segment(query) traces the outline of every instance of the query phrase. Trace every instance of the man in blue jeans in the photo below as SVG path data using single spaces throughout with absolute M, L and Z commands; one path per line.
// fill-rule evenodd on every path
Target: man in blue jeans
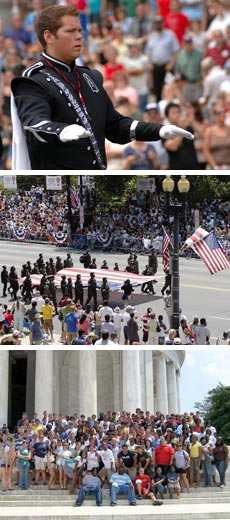
M 91 473 L 84 476 L 82 482 L 82 486 L 79 491 L 78 497 L 76 501 L 75 507 L 77 507 L 81 506 L 84 501 L 86 496 L 89 495 L 95 495 L 96 497 L 96 502 L 97 506 L 102 506 L 102 494 L 101 481 L 99 477 L 97 476 L 98 472 L 98 468 L 93 468 Z
M 112 474 L 110 479 L 111 489 L 111 506 L 116 506 L 116 501 L 118 493 L 119 494 L 124 494 L 128 495 L 129 504 L 135 506 L 136 504 L 136 500 L 134 486 L 129 475 L 125 473 L 124 472 L 124 467 L 120 465 L 117 472 Z

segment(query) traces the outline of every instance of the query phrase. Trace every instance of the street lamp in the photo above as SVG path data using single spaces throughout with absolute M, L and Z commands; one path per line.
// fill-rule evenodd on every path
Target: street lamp
M 170 195 L 174 191 L 175 183 L 169 174 L 163 181 L 162 184 L 163 191 L 167 194 L 167 205 L 168 217 L 171 209 L 173 214 L 174 219 L 173 226 L 173 246 L 172 259 L 170 268 L 172 277 L 171 294 L 171 302 L 170 323 L 170 327 L 178 331 L 179 327 L 179 316 L 180 312 L 179 297 L 179 217 L 182 210 L 185 206 L 185 198 L 181 204 L 178 201 L 176 197 L 173 202 L 170 199 Z M 186 177 L 183 174 L 177 184 L 177 188 L 180 193 L 184 198 L 190 189 L 190 183 Z

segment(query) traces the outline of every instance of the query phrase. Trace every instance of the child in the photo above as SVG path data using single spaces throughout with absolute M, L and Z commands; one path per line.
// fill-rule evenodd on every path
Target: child
M 181 490 L 179 480 L 180 480 L 180 476 L 179 473 L 176 472 L 176 467 L 173 465 L 171 465 L 169 471 L 167 475 L 168 489 L 170 497 L 171 500 L 173 497 L 173 491 L 176 490 L 177 497 L 179 500 Z

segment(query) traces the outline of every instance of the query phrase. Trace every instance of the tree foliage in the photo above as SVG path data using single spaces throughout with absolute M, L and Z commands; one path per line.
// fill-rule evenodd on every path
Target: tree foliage
M 207 395 L 202 404 L 202 409 L 205 414 L 205 420 L 210 419 L 217 430 L 218 435 L 222 436 L 226 444 L 230 444 L 230 386 L 226 386 L 220 383 L 219 383 L 217 387 L 209 391 Z

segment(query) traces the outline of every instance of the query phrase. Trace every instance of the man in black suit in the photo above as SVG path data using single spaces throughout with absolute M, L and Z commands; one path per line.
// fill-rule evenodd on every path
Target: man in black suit
M 181 135 L 193 140 L 192 134 L 172 125 L 163 126 L 135 121 L 131 118 L 123 116 L 115 110 L 111 101 L 104 89 L 102 76 L 98 71 L 76 66 L 75 61 L 80 55 L 82 46 L 82 32 L 78 11 L 71 5 L 66 6 L 50 6 L 42 10 L 37 18 L 36 27 L 38 38 L 44 49 L 38 62 L 24 72 L 22 78 L 15 78 L 12 82 L 12 89 L 19 119 L 23 130 L 25 134 L 31 168 L 39 170 L 65 170 L 70 169 L 77 170 L 106 170 L 105 138 L 113 142 L 124 144 L 133 140 L 146 141 L 152 141 L 161 138 L 167 139 Z M 17 128 L 13 109 L 12 114 L 15 138 L 19 145 L 19 123 L 17 119 Z M 23 163 L 15 164 L 15 157 L 21 159 L 13 147 L 13 169 L 23 169 Z

